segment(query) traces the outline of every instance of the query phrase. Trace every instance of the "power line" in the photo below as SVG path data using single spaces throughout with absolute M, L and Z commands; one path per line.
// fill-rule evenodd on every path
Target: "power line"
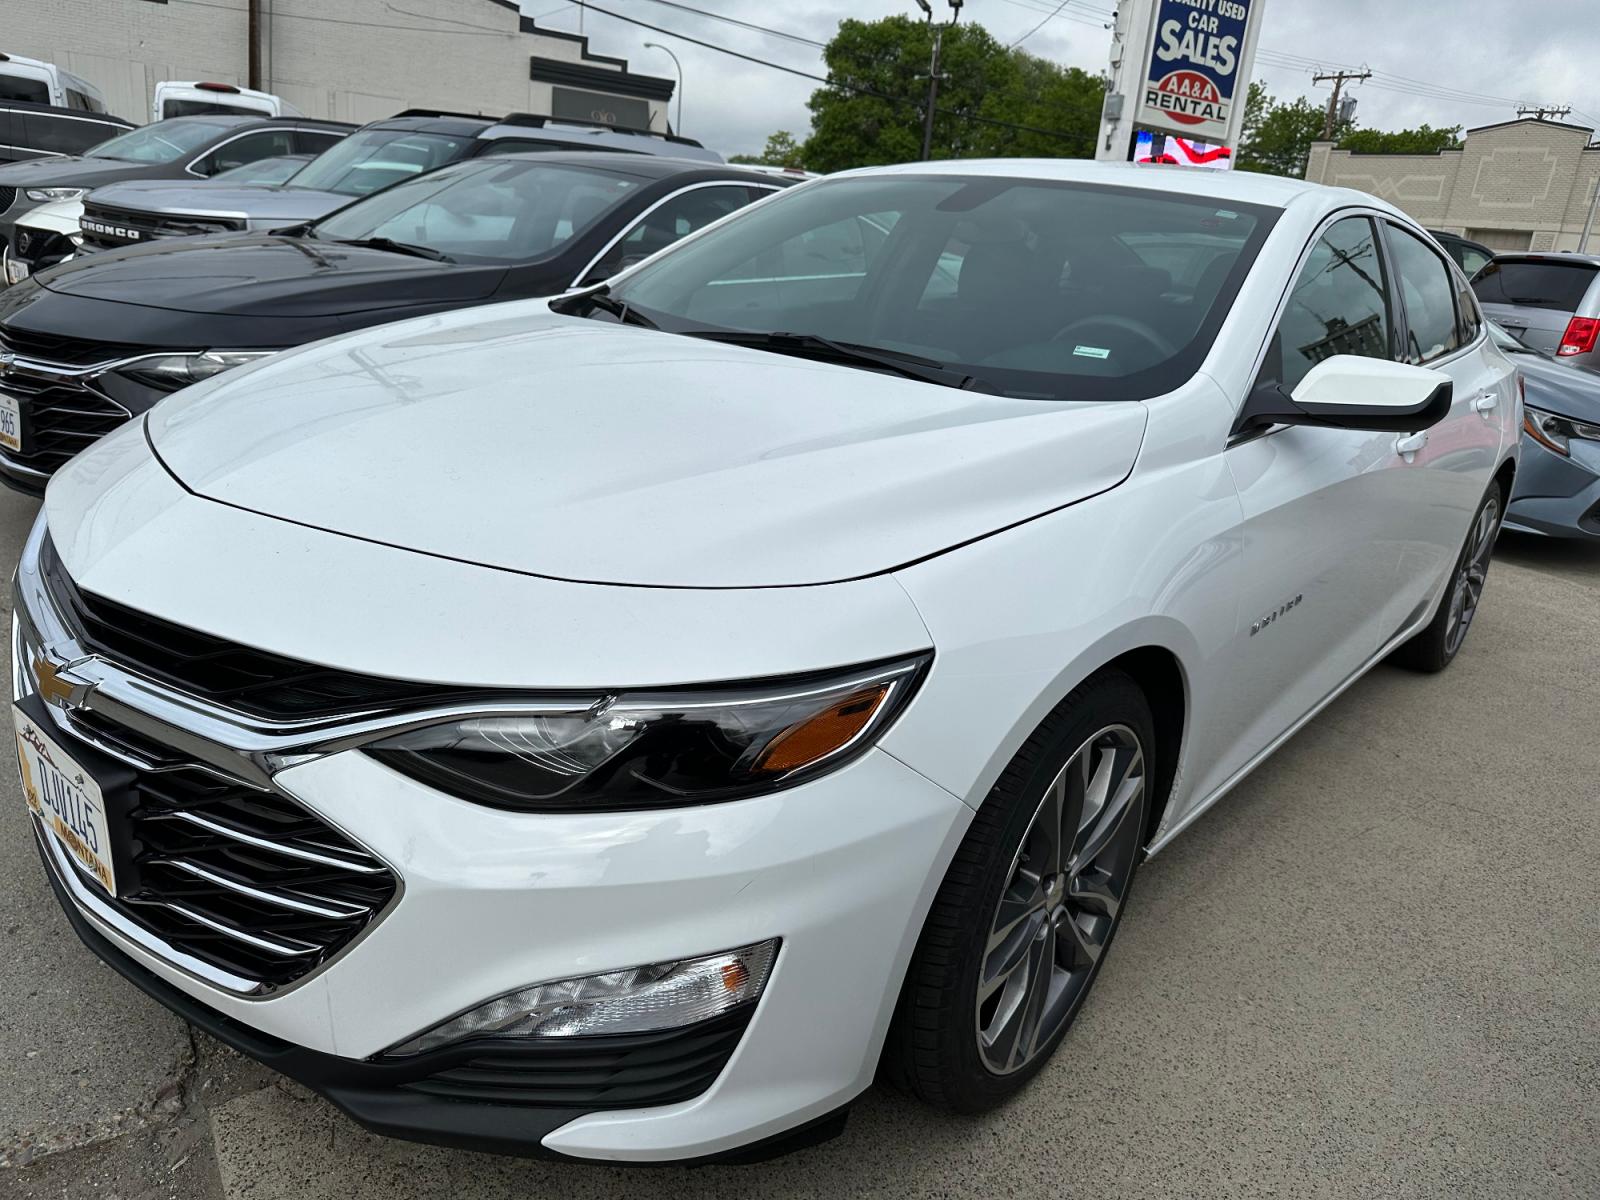
M 1057 16 L 1067 7 L 1068 0 L 1062 0 L 1055 9 L 1046 15 L 1035 25 L 1009 45 L 1008 49 L 1014 49 L 1036 33 Z

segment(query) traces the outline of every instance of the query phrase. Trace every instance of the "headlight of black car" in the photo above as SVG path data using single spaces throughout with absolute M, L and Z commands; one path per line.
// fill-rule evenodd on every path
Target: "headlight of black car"
M 526 811 L 577 811 L 647 809 L 726 801 L 799 783 L 843 765 L 870 747 L 907 703 L 931 656 L 922 655 L 888 664 L 826 675 L 701 690 L 622 693 L 583 707 L 473 717 L 414 729 L 366 747 L 367 753 L 404 774 L 443 791 L 489 806 Z
M 148 385 L 169 391 L 174 391 L 209 378 L 234 367 L 258 360 L 276 352 L 271 350 L 209 350 L 202 352 L 172 354 L 138 360 L 118 369 L 121 373 Z

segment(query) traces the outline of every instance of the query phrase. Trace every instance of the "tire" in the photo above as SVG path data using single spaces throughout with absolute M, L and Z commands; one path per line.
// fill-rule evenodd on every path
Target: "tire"
M 1398 666 L 1425 673 L 1438 673 L 1451 663 L 1463 644 L 1479 605 L 1504 510 L 1505 498 L 1499 482 L 1493 484 L 1477 510 L 1435 615 L 1427 627 L 1394 651 L 1390 658 Z
M 1122 918 L 1143 848 L 1155 771 L 1153 718 L 1145 695 L 1129 676 L 1107 670 L 1084 683 L 1057 706 L 1018 751 L 981 806 L 940 886 L 911 961 L 880 1066 L 884 1080 L 938 1108 L 965 1113 L 984 1111 L 1012 1096 L 1049 1060 L 1090 991 Z M 1066 836 L 1051 838 L 1050 828 L 1073 832 L 1070 855 Z M 1027 987 L 1042 978 L 1051 982 L 1042 993 Z M 1037 969 L 1047 956 L 1053 967 L 1048 975 Z M 980 971 L 988 981 L 980 1003 Z M 1012 961 L 1021 963 L 1014 972 L 999 969 Z

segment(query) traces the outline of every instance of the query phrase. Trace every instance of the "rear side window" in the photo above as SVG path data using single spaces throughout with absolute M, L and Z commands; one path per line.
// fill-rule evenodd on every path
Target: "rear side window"
M 1406 318 L 1405 360 L 1413 364 L 1424 364 L 1454 351 L 1460 344 L 1454 296 L 1455 282 L 1448 264 L 1423 241 L 1399 226 L 1387 224 L 1387 239 L 1393 258 Z
M 18 111 L 13 114 L 13 135 L 21 145 L 38 152 L 62 155 L 78 155 L 125 131 L 125 127 L 83 116 L 71 116 Z
M 1349 217 L 1335 222 L 1319 238 L 1297 278 L 1269 349 L 1262 376 L 1292 390 L 1319 361 L 1341 354 L 1391 359 L 1390 314 L 1386 279 L 1372 223 L 1365 217 Z
M 1482 302 L 1514 305 L 1570 312 L 1578 309 L 1596 273 L 1596 268 L 1583 263 L 1548 260 L 1513 260 L 1491 261 L 1472 282 L 1473 290 Z
M 18 101 L 42 104 L 50 104 L 49 88 L 45 81 L 37 79 L 0 73 L 0 101 Z
M 343 139 L 344 134 L 306 130 L 295 130 L 292 135 L 296 153 L 317 155 L 327 150 Z

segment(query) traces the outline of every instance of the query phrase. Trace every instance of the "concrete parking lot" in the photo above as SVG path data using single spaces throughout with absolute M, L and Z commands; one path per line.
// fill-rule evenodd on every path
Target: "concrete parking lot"
M 698 1170 L 620 1170 L 505 1160 L 384 1141 L 365 1134 L 324 1103 L 186 1028 L 85 952 L 60 916 L 37 861 L 9 757 L 0 775 L 0 1196 L 292 1200 L 613 1196 L 651 1191 L 685 1196 L 1520 1197 L 1600 1197 L 1600 548 L 1503 538 L 1479 620 L 1459 661 L 1441 678 L 1383 668 L 1358 684 L 1179 841 L 1145 866 L 1117 950 L 1078 1025 L 1048 1070 L 1009 1108 L 979 1119 L 944 1119 L 881 1090 L 864 1096 L 841 1140 L 766 1166 Z M 36 505 L 0 494 L 0 562 L 10 569 Z

